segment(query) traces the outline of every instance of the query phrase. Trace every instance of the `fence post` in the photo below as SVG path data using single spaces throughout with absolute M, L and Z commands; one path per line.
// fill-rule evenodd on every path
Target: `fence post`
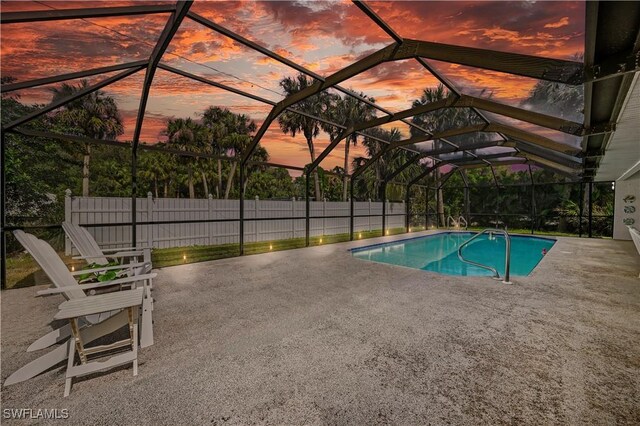
M 72 201 L 71 197 L 72 193 L 70 189 L 65 189 L 65 222 L 72 223 Z M 69 238 L 65 235 L 65 254 L 68 256 L 72 254 L 72 250 L 71 245 Z
M 349 198 L 350 208 L 349 206 L 350 214 L 350 241 L 353 241 L 354 237 L 354 199 L 353 182 L 353 178 L 351 178 L 350 181 L 350 194 Z
M 294 196 L 291 201 L 291 213 L 292 211 L 291 218 L 296 217 L 296 197 Z M 292 221 L 292 239 L 295 239 L 296 235 L 295 230 L 296 232 L 296 221 L 294 218 Z
M 153 196 L 150 190 L 147 194 L 147 222 L 153 222 Z M 147 226 L 147 244 L 149 248 L 152 248 L 154 243 L 153 236 L 153 225 L 149 224 Z
M 372 210 L 371 200 L 369 197 L 368 202 L 368 231 L 371 232 L 372 230 L 371 220 Z
M 322 235 L 325 235 L 326 233 L 326 218 L 325 220 L 326 214 L 326 198 L 323 198 L 323 202 L 322 206 L 323 210 L 322 215 L 323 216 L 322 223 Z
M 254 218 L 257 219 L 259 215 L 258 216 L 259 210 L 259 202 L 260 200 L 258 194 L 257 196 L 256 194 L 255 199 Z M 255 233 L 255 241 L 253 242 L 258 242 L 259 240 L 259 230 L 260 222 L 256 220 L 254 221 Z
M 386 198 L 383 197 L 382 202 L 382 236 L 385 236 L 386 234 L 385 227 L 386 229 L 386 210 L 387 202 Z
M 409 199 L 407 194 L 406 197 L 405 195 L 406 200 L 402 200 L 403 208 L 404 206 L 405 232 L 408 233 L 409 231 L 410 226 L 409 205 L 408 206 Z
M 208 194 L 208 199 L 207 203 L 208 209 L 208 220 L 211 220 L 213 216 L 213 198 L 212 194 Z M 214 236 L 213 233 L 213 229 L 215 224 L 212 222 L 207 223 L 208 229 L 208 244 L 210 245 L 214 245 L 213 240 Z

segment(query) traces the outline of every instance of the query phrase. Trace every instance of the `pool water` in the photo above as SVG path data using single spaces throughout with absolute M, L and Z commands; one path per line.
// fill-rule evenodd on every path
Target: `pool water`
M 492 276 L 491 272 L 485 269 L 474 266 L 459 260 L 457 253 L 458 247 L 472 237 L 476 233 L 468 232 L 447 232 L 354 249 L 350 250 L 355 258 L 425 270 L 448 275 L 477 276 Z M 543 248 L 547 253 L 555 243 L 555 239 L 525 236 L 511 235 L 511 267 L 510 272 L 512 276 L 528 276 L 543 257 Z M 505 243 L 503 235 L 492 235 L 484 234 L 463 248 L 462 253 L 466 259 L 494 267 L 503 277 L 505 266 Z

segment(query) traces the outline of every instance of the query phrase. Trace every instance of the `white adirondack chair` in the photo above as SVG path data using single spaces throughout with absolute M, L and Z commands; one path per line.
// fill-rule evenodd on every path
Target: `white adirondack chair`
M 144 288 L 140 328 L 140 346 L 144 348 L 153 344 L 153 323 L 152 319 L 153 303 L 149 288 L 150 282 L 157 274 L 143 274 L 145 263 L 137 263 L 126 265 L 134 271 L 131 276 L 110 281 L 80 285 L 57 254 L 50 245 L 34 236 L 19 230 L 13 232 L 18 240 L 33 257 L 54 284 L 56 288 L 39 291 L 38 295 L 61 294 L 70 301 L 85 298 L 91 298 L 84 292 L 94 289 L 115 286 L 124 286 L 135 287 L 140 284 Z M 7 378 L 5 385 L 15 384 L 33 377 L 66 360 L 69 352 L 69 344 L 74 344 L 68 339 L 71 334 L 71 328 L 67 325 L 51 332 L 39 339 L 30 346 L 28 351 L 32 351 L 45 348 L 57 343 L 67 341 L 50 352 L 24 366 Z M 83 317 L 80 326 L 83 340 L 88 343 L 114 331 L 128 324 L 127 313 L 120 311 L 113 311 L 98 315 L 90 315 Z M 116 268 L 123 269 L 122 265 L 100 269 L 96 271 L 101 271 Z M 87 271 L 77 271 L 76 276 Z
M 109 263 L 109 259 L 119 260 L 120 263 L 124 263 L 125 259 L 133 260 L 142 257 L 142 261 L 149 264 L 147 272 L 151 270 L 151 249 L 147 247 L 137 248 L 101 249 L 91 234 L 84 228 L 78 225 L 63 221 L 62 226 L 66 234 L 80 254 L 81 255 L 73 259 L 85 259 L 89 264 L 106 265 Z

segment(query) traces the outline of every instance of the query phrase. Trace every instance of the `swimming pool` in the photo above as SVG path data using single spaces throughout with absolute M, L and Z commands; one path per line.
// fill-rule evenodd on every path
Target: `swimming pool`
M 444 232 L 436 234 L 358 248 L 351 250 L 353 256 L 360 259 L 431 271 L 448 275 L 477 276 L 492 276 L 491 272 L 485 269 L 474 266 L 459 260 L 457 253 L 458 247 L 476 233 L 469 232 Z M 555 243 L 555 239 L 529 236 L 511 235 L 511 275 L 518 276 L 528 276 L 537 265 L 543 257 L 543 250 L 548 252 Z M 494 267 L 502 277 L 504 273 L 505 243 L 503 235 L 492 235 L 484 234 L 463 248 L 462 253 L 466 259 Z

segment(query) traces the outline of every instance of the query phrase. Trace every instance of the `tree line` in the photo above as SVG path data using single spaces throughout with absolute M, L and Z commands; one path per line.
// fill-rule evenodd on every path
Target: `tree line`
M 62 217 L 62 199 L 66 188 L 84 196 L 131 196 L 131 152 L 123 141 L 124 150 L 106 146 L 7 134 L 6 162 L 8 214 L 17 224 L 21 218 L 46 217 L 53 223 Z M 138 197 L 150 192 L 154 197 L 237 198 L 241 192 L 237 162 L 224 159 L 238 160 L 251 142 L 258 126 L 251 118 L 218 106 L 208 106 L 195 118 L 169 118 L 163 131 L 167 142 L 158 142 L 156 146 L 193 153 L 193 157 L 153 151 L 141 151 L 138 155 Z M 369 129 L 359 134 L 353 133 L 340 145 L 344 151 L 343 165 L 328 172 L 320 168 L 314 169 L 311 198 L 318 200 L 348 200 L 349 173 L 361 168 L 368 158 L 376 155 L 390 143 L 423 134 L 417 127 L 431 133 L 478 124 L 482 119 L 472 110 L 465 107 L 440 110 L 412 117 L 410 135 L 404 135 L 398 127 Z M 307 144 L 310 164 L 317 158 L 316 143 L 320 132 L 326 132 L 332 142 L 341 135 L 343 129 L 328 122 L 345 127 L 376 118 L 375 99 L 359 92 L 368 103 L 352 97 L 324 91 L 295 105 L 308 116 L 286 111 L 279 116 L 277 122 L 282 132 L 292 136 L 303 135 Z M 29 123 L 24 127 L 97 139 L 114 140 L 124 134 L 123 122 L 116 100 L 99 89 Z M 251 159 L 257 163 L 248 166 L 243 189 L 247 197 L 286 199 L 305 196 L 304 174 L 294 178 L 284 169 L 260 165 L 269 160 L 269 152 L 258 144 Z M 353 183 L 356 199 L 404 199 L 404 188 L 391 185 L 383 195 L 382 181 L 411 158 L 410 151 L 396 150 L 385 153 Z M 546 108 L 545 99 L 554 99 L 553 110 L 568 116 L 580 114 L 581 93 L 553 83 L 538 82 L 525 102 L 528 108 Z M 23 104 L 18 96 L 2 95 L 2 119 L 3 125 L 43 106 Z M 286 96 L 291 95 L 313 84 L 313 79 L 301 74 L 280 80 L 280 86 Z M 450 92 L 442 85 L 424 89 L 420 97 L 412 102 L 413 107 L 447 98 Z M 55 102 L 87 87 L 84 81 L 77 85 L 63 83 L 51 90 L 51 101 Z M 443 190 L 437 193 L 442 216 L 459 202 L 455 197 L 445 200 Z M 401 181 L 416 175 L 423 168 L 417 162 L 395 179 Z M 504 170 L 504 178 L 527 184 L 529 175 Z M 461 145 L 486 140 L 490 137 L 482 132 L 461 139 Z M 486 171 L 471 169 L 467 174 L 471 182 L 479 182 Z M 359 143 L 364 147 L 365 156 L 351 159 L 350 150 Z M 436 139 L 427 149 L 439 149 L 445 143 Z M 437 170 L 430 179 L 438 182 L 440 175 Z M 567 195 L 559 192 L 548 196 L 561 198 Z M 4 77 L 2 83 L 12 82 L 11 78 Z M 547 172 L 546 178 L 558 179 Z

